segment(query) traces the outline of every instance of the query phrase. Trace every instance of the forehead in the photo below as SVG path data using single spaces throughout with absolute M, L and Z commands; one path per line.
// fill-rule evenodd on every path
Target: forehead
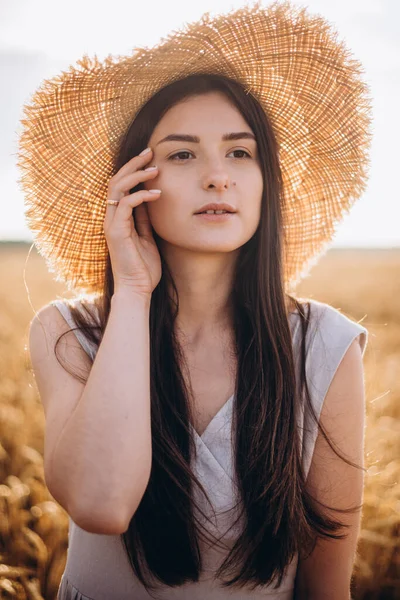
M 211 92 L 203 95 L 191 97 L 179 102 L 168 110 L 159 122 L 154 130 L 152 137 L 154 139 L 160 139 L 173 131 L 175 133 L 190 133 L 198 135 L 201 138 L 205 136 L 220 137 L 224 133 L 231 131 L 252 131 L 239 111 L 230 101 L 225 95 L 219 92 Z

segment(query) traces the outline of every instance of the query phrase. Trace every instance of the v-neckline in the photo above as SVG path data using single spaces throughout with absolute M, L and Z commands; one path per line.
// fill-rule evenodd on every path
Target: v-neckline
M 198 433 L 193 425 L 191 425 L 195 438 L 205 443 L 205 437 L 211 433 L 215 433 L 216 422 L 218 421 L 221 416 L 228 408 L 231 404 L 235 396 L 234 392 L 228 399 L 221 407 L 208 424 L 205 430 L 201 435 Z M 290 317 L 295 314 L 297 314 L 297 310 L 296 312 L 289 312 L 289 322 L 293 323 Z M 296 330 L 298 326 L 297 320 L 294 325 L 294 330 Z M 295 332 L 292 329 L 292 340 Z
M 196 438 L 204 442 L 205 437 L 209 432 L 213 430 L 218 419 L 221 415 L 230 405 L 235 395 L 234 392 L 228 399 L 221 407 L 208 424 L 206 428 L 201 435 L 197 431 L 193 425 L 191 426 L 193 431 Z

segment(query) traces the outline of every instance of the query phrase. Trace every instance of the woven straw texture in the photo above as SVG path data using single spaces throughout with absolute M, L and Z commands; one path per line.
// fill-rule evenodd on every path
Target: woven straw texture
M 363 69 L 326 19 L 284 1 L 263 6 L 260 2 L 211 17 L 206 12 L 200 20 L 171 33 L 152 48 L 134 48 L 129 56 L 109 56 L 102 61 L 86 56 L 58 76 L 44 81 L 24 107 L 17 163 L 22 173 L 19 181 L 25 196 L 25 216 L 39 253 L 45 258 L 49 270 L 71 290 L 89 293 L 102 292 L 107 246 L 103 230 L 108 182 L 112 175 L 112 159 L 127 128 L 144 103 L 164 85 L 193 73 L 216 73 L 237 79 L 258 100 L 270 119 L 279 143 L 284 186 L 284 223 L 286 240 L 284 262 L 286 289 L 293 289 L 327 249 L 342 219 L 365 189 L 368 178 L 371 118 L 371 100 L 368 87 L 362 78 Z

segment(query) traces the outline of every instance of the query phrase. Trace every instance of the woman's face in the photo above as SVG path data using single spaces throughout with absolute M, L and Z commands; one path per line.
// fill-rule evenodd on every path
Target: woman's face
M 185 100 L 171 108 L 163 117 L 154 130 L 148 144 L 153 150 L 153 159 L 147 166 L 158 165 L 158 176 L 143 183 L 146 189 L 157 188 L 161 190 L 160 198 L 146 204 L 152 226 L 161 239 L 161 243 L 197 252 L 230 252 L 244 245 L 255 233 L 260 219 L 263 182 L 255 139 L 245 138 L 223 141 L 223 135 L 240 132 L 253 133 L 240 113 L 221 92 L 212 92 Z M 194 214 L 205 205 L 213 203 L 229 203 L 237 212 L 225 219 L 212 221 Z M 200 141 L 162 140 L 172 134 L 196 136 Z

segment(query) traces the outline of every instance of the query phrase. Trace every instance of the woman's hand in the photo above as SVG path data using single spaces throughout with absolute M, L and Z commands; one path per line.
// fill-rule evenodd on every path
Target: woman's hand
M 158 173 L 157 166 L 150 171 L 143 170 L 144 166 L 148 163 L 153 154 L 151 149 L 147 154 L 135 156 L 122 167 L 109 181 L 107 199 L 120 201 L 118 206 L 107 205 L 104 223 L 104 231 L 110 255 L 114 280 L 114 292 L 122 288 L 127 288 L 141 296 L 150 297 L 161 278 L 162 271 L 160 254 L 152 234 L 152 228 L 145 202 L 157 200 L 160 195 L 160 190 L 151 191 L 142 189 L 129 195 L 129 191 L 140 183 L 155 177 Z M 133 210 L 136 206 L 134 219 Z

